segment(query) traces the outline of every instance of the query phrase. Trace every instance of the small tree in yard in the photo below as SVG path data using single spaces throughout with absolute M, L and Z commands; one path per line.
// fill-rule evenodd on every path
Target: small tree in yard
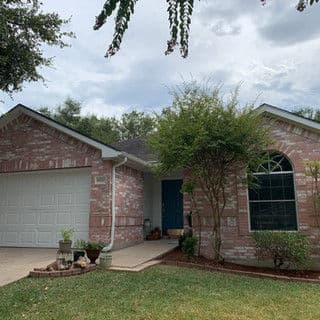
M 236 169 L 240 170 L 252 163 L 261 163 L 262 154 L 270 142 L 269 130 L 263 125 L 262 118 L 254 111 L 252 106 L 239 107 L 237 97 L 237 90 L 229 101 L 225 101 L 221 96 L 218 88 L 204 88 L 198 84 L 194 82 L 184 85 L 181 89 L 175 92 L 172 106 L 163 110 L 161 114 L 157 116 L 157 130 L 150 136 L 150 145 L 158 154 L 158 165 L 156 169 L 160 175 L 182 170 L 188 175 L 188 179 L 199 186 L 210 206 L 212 218 L 212 241 L 215 261 L 222 258 L 220 251 L 221 245 L 221 218 L 227 201 L 226 194 L 226 188 L 229 176 L 234 174 Z

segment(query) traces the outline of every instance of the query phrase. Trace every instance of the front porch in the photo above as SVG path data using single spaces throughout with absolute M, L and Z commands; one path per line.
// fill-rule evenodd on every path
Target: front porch
M 130 247 L 118 250 L 112 252 L 112 263 L 111 270 L 126 271 L 141 271 L 148 267 L 160 263 L 156 259 L 162 256 L 172 250 L 178 246 L 178 241 L 174 239 L 165 240 L 165 239 L 154 241 L 144 241 L 143 243 Z
M 169 234 L 171 230 L 184 230 L 183 198 L 181 191 L 183 180 L 181 175 L 177 175 L 159 178 L 150 173 L 144 173 L 144 180 L 144 238 L 152 229 L 159 228 L 163 237 Z

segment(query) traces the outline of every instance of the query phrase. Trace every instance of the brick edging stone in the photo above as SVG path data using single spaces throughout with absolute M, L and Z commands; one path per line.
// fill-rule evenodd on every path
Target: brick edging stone
M 259 278 L 271 279 L 276 280 L 281 280 L 295 282 L 313 283 L 320 284 L 320 280 L 294 277 L 290 277 L 286 276 L 255 272 L 238 270 L 230 269 L 221 267 L 217 267 L 206 264 L 198 264 L 189 262 L 173 261 L 168 261 L 162 260 L 161 264 L 174 266 L 190 268 L 207 271 L 216 272 L 220 272 L 239 275 L 244 275 Z
M 36 268 L 32 271 L 30 271 L 29 276 L 30 277 L 36 278 L 45 277 L 62 277 L 78 275 L 86 273 L 97 269 L 96 265 L 91 264 L 86 268 L 77 268 L 66 270 L 64 270 L 44 271 L 38 268 Z

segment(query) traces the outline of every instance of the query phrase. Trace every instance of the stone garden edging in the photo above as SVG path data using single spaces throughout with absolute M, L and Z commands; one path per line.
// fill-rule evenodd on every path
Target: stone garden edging
M 226 268 L 213 266 L 205 264 L 201 264 L 189 262 L 176 261 L 162 260 L 162 264 L 166 265 L 170 265 L 174 266 L 191 268 L 206 271 L 216 272 L 220 272 L 239 275 L 244 275 L 259 278 L 271 279 L 276 280 L 280 280 L 298 282 L 311 283 L 320 284 L 320 279 L 310 279 L 297 277 L 293 277 L 278 275 L 248 271 L 230 269 Z

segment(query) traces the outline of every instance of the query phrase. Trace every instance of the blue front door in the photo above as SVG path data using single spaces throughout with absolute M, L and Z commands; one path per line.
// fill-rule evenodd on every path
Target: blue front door
M 163 180 L 162 183 L 162 230 L 165 234 L 168 229 L 183 229 L 183 196 L 181 192 L 182 180 Z

